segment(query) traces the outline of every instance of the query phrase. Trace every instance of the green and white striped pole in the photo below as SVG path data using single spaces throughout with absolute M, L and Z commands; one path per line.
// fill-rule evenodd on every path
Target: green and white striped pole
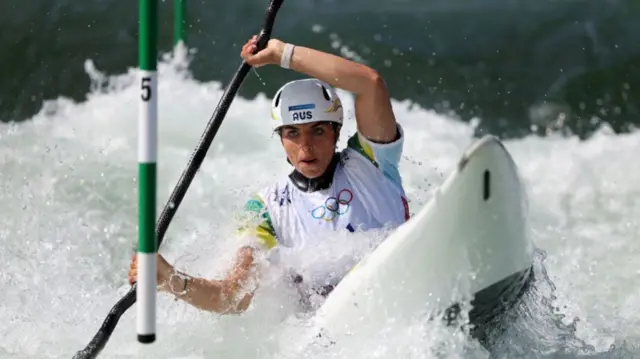
M 174 0 L 174 46 L 178 45 L 181 42 L 186 45 L 186 0 Z
M 157 239 L 155 229 L 157 134 L 157 37 L 158 11 L 157 0 L 139 0 L 139 74 L 141 93 L 139 105 L 138 140 L 139 184 L 138 251 L 137 262 L 137 335 L 139 343 L 154 343 L 156 335 L 156 312 L 157 280 L 156 274 L 157 262 Z

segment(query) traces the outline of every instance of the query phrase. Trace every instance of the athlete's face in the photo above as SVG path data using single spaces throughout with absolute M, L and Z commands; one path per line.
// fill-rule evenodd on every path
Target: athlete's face
M 314 178 L 323 174 L 331 162 L 334 152 L 337 134 L 331 124 L 326 122 L 314 123 L 286 126 L 282 128 L 281 133 L 282 142 L 286 153 L 289 160 L 296 169 L 307 178 Z

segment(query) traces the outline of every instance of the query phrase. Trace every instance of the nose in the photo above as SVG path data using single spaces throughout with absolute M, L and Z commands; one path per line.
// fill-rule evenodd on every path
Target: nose
M 311 135 L 307 133 L 302 133 L 300 137 L 300 141 L 299 144 L 301 148 L 307 151 L 311 150 L 313 147 L 313 140 Z

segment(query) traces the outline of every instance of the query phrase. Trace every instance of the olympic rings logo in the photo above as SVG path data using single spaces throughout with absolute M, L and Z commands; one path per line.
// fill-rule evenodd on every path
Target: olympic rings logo
M 312 210 L 311 214 L 314 219 L 321 219 L 328 222 L 332 221 L 339 216 L 344 214 L 348 212 L 350 208 L 350 204 L 353 199 L 353 193 L 348 189 L 342 189 L 338 194 L 337 198 L 335 197 L 330 197 L 326 200 L 324 205 L 319 206 Z

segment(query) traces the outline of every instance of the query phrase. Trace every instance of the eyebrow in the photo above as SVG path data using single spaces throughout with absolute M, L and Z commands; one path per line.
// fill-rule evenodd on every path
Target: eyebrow
M 329 123 L 327 122 L 317 122 L 319 123 L 314 123 L 311 127 L 311 128 L 315 128 L 322 127 L 329 125 Z M 296 130 L 303 130 L 291 125 L 286 125 L 282 127 L 283 129 Z

